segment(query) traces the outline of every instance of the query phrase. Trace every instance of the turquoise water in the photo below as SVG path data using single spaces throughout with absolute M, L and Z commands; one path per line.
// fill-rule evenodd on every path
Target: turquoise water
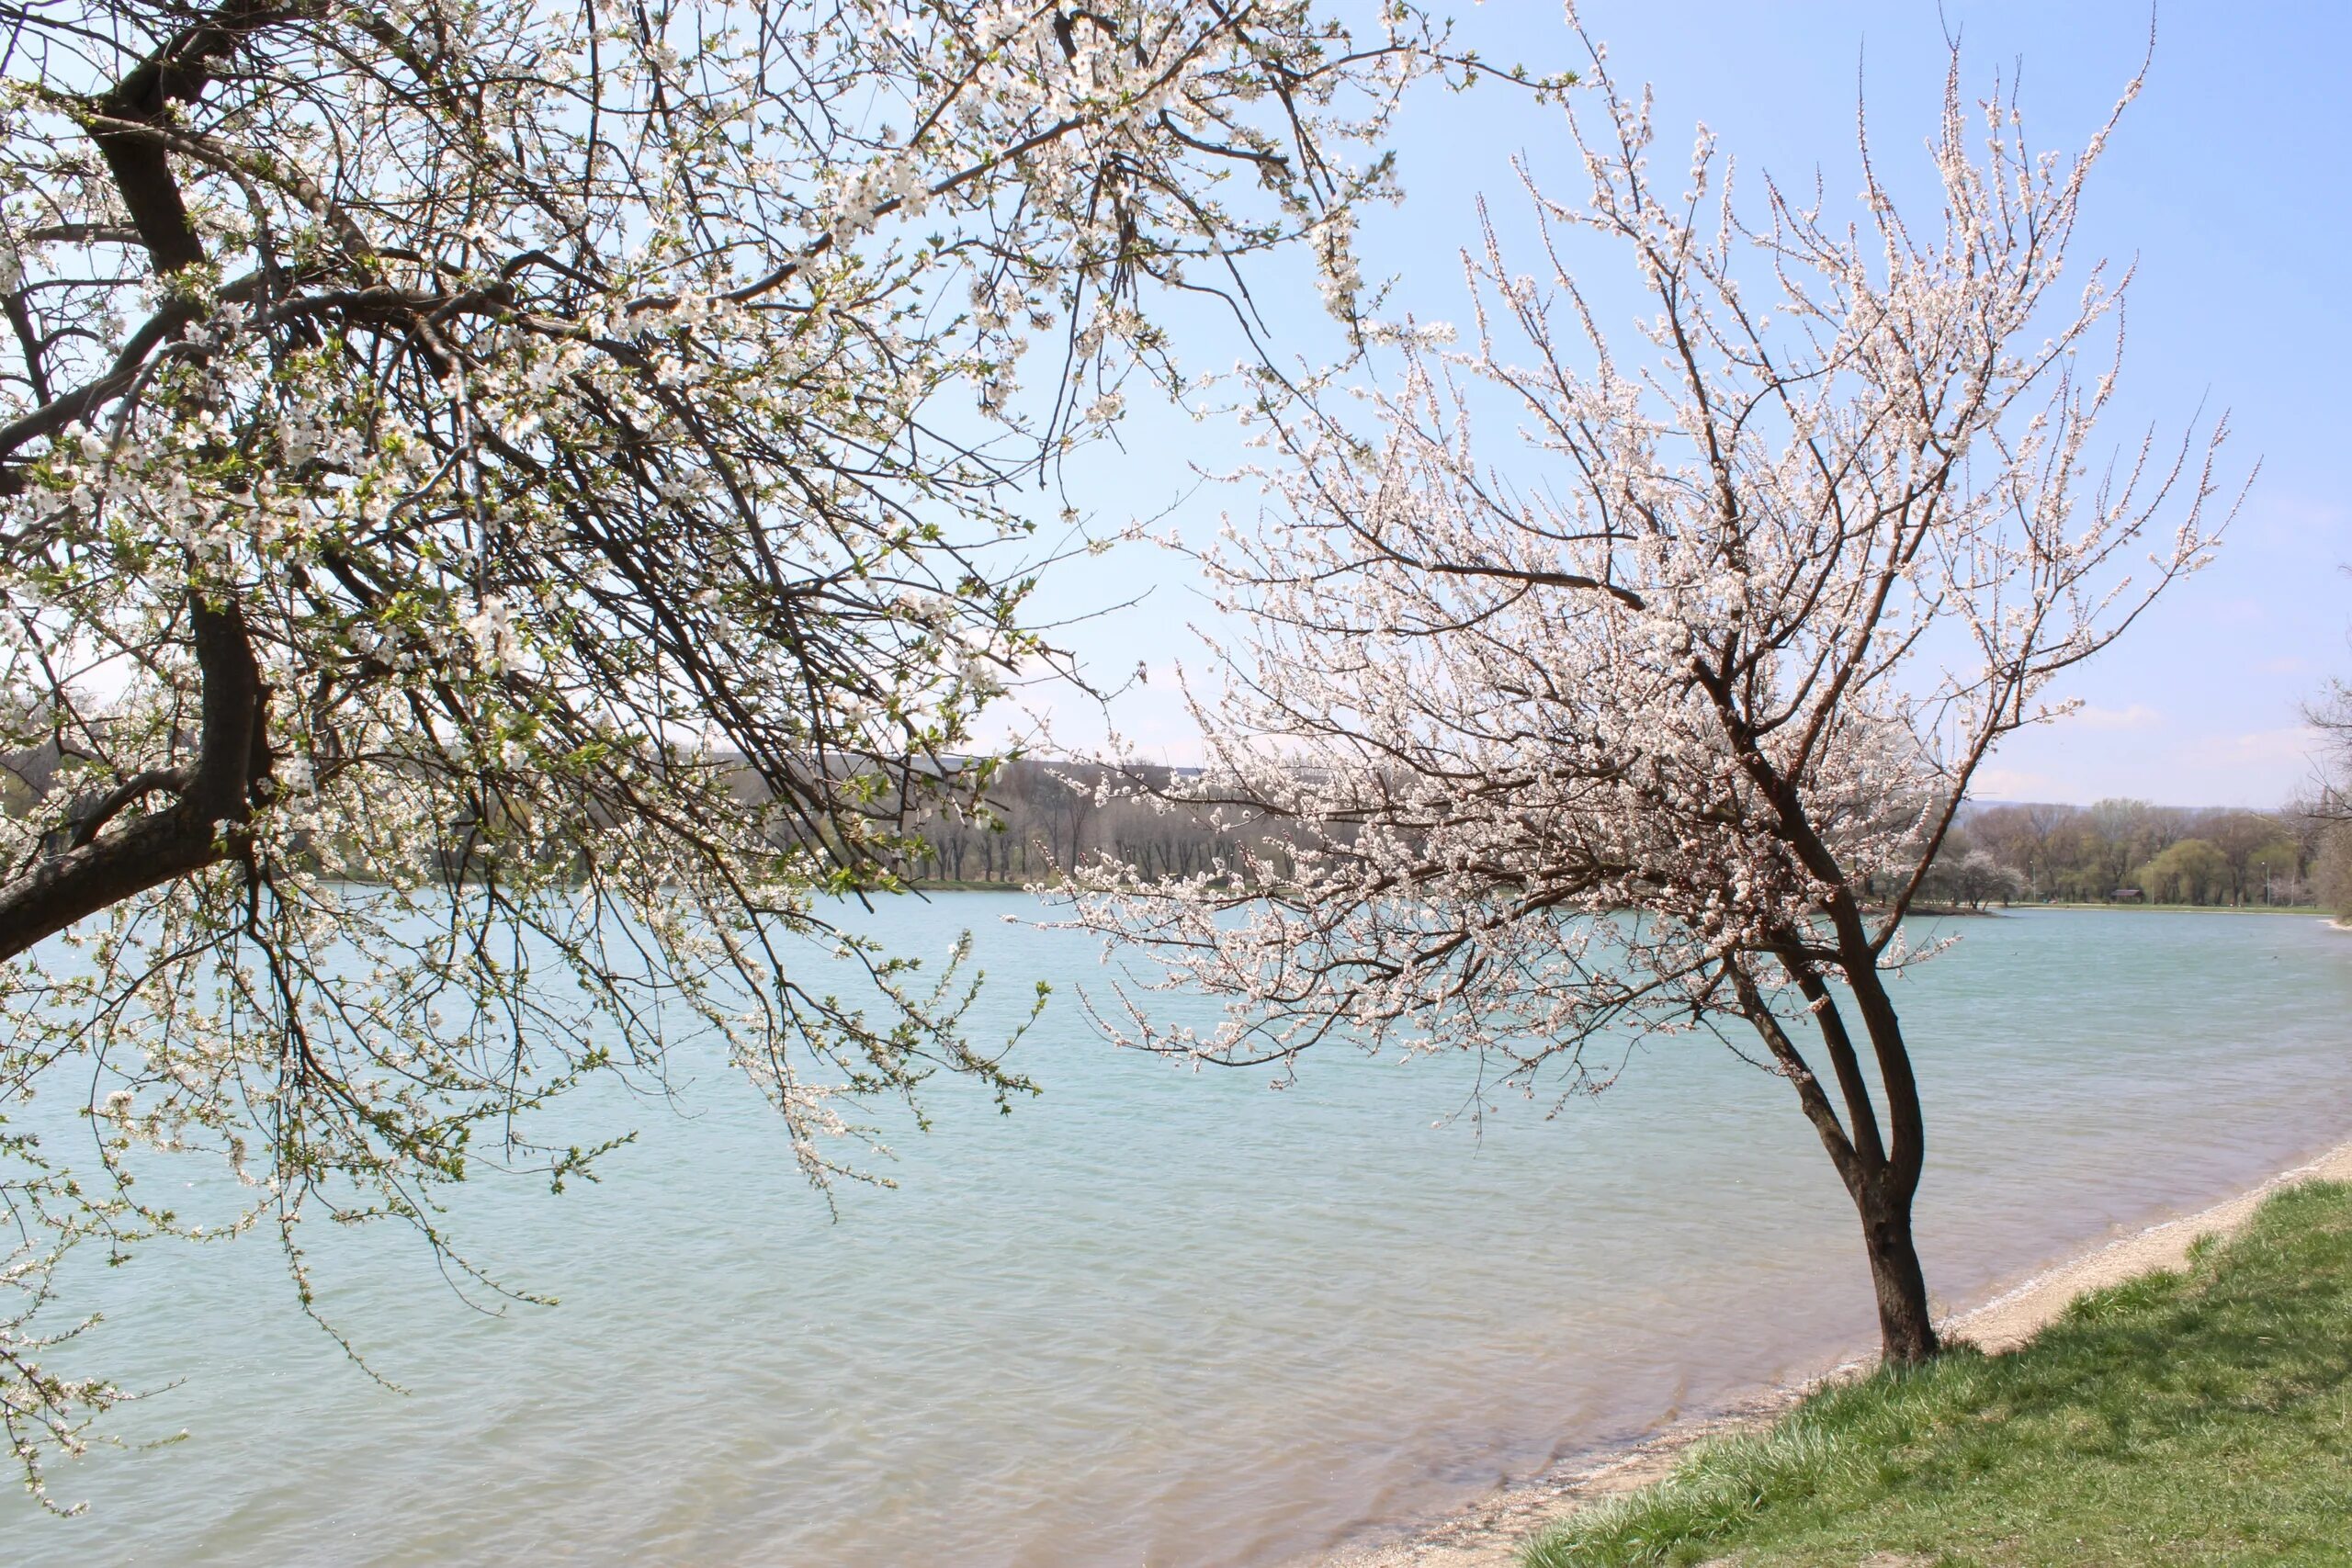
M 1295 1088 L 1112 1052 L 1089 1037 L 1069 992 L 1100 972 L 1083 939 L 1004 922 L 1037 908 L 1018 895 L 958 895 L 887 911 L 876 923 L 922 953 L 972 926 L 1008 1014 L 1039 976 L 1060 994 L 1021 1055 L 1046 1092 L 1006 1120 L 948 1092 L 934 1132 L 897 1136 L 896 1190 L 843 1190 L 837 1222 L 802 1183 L 757 1099 L 718 1069 L 702 1072 L 679 1102 L 583 1106 L 644 1127 L 598 1186 L 488 1182 L 451 1217 L 475 1258 L 562 1304 L 488 1317 L 457 1302 L 416 1245 L 392 1233 L 315 1237 L 325 1304 L 402 1394 L 372 1383 L 299 1314 L 266 1237 L 154 1254 L 86 1282 L 107 1317 L 84 1348 L 117 1377 L 156 1391 L 115 1421 L 133 1445 L 62 1469 L 55 1490 L 92 1509 L 63 1522 L 0 1500 L 0 1559 L 17 1563 L 1014 1565 L 1271 1565 L 1467 1498 L 1500 1480 L 1870 1347 L 1873 1325 L 1850 1209 L 1785 1088 L 1715 1047 L 1683 1041 L 1634 1054 L 1617 1088 L 1561 1110 L 1514 1102 L 1476 1128 L 1460 1119 L 1468 1064 L 1309 1057 Z M 1897 995 L 1923 1070 L 1933 1143 L 1920 1220 L 1931 1285 L 1952 1306 L 2123 1227 L 2216 1198 L 2352 1132 L 2352 939 L 2307 918 L 2041 911 L 1958 924 L 1964 941 L 1902 982 Z

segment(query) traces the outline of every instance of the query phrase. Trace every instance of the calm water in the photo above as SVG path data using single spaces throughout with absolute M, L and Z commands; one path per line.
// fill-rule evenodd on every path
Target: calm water
M 1269 1564 L 1468 1497 L 1498 1480 L 1870 1346 L 1873 1325 L 1850 1209 L 1783 1085 L 1696 1043 L 1636 1053 L 1618 1087 L 1553 1119 L 1519 1106 L 1474 1131 L 1446 1118 L 1468 1088 L 1459 1065 L 1310 1058 L 1296 1088 L 1112 1053 L 1089 1039 L 1068 992 L 1098 971 L 1085 942 L 1002 923 L 1025 898 L 968 894 L 883 917 L 918 952 L 974 926 L 1008 1009 L 1038 975 L 1062 992 L 1023 1055 L 1047 1092 L 1007 1121 L 948 1094 L 935 1133 L 899 1137 L 896 1191 L 849 1191 L 830 1224 L 747 1089 L 713 1071 L 671 1109 L 628 1105 L 646 1133 L 596 1186 L 488 1188 L 469 1197 L 452 1227 L 507 1279 L 563 1301 L 492 1318 L 459 1305 L 405 1237 L 318 1238 L 327 1304 L 405 1395 L 371 1383 L 297 1314 L 266 1238 L 150 1257 L 93 1281 L 107 1314 L 88 1348 L 119 1378 L 161 1391 L 119 1414 L 128 1437 L 184 1442 L 95 1455 L 55 1478 L 90 1516 L 61 1522 L 0 1500 L 0 1558 L 17 1563 L 1016 1565 Z M 1932 1285 L 1954 1305 L 2120 1227 L 2216 1198 L 2352 1131 L 2352 939 L 2305 918 L 2041 912 L 1964 923 L 1960 948 L 1911 975 L 1898 992 L 1927 1086 L 1933 1145 L 1920 1222 Z

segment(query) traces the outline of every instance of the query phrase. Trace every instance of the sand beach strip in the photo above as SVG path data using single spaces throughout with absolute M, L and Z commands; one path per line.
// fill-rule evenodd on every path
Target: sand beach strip
M 1299 1561 L 1295 1568 L 1515 1568 L 1518 1548 L 1531 1534 L 1579 1507 L 1642 1487 L 1668 1474 L 1683 1452 L 1706 1438 L 1770 1422 L 1819 1382 L 1815 1380 L 1762 1390 L 1726 1411 L 1676 1423 L 1651 1438 L 1611 1452 L 1578 1456 L 1540 1475 L 1505 1485 L 1451 1515 L 1430 1519 L 1390 1538 Z M 2057 1316 L 2075 1297 L 2154 1269 L 2180 1267 L 2195 1239 L 2209 1233 L 2228 1235 L 2244 1224 L 2266 1198 L 2281 1188 L 2313 1180 L 2352 1181 L 2352 1141 L 2222 1201 L 2116 1238 L 2022 1280 L 1943 1322 L 1946 1334 L 1971 1340 L 1990 1354 L 2012 1350 Z M 1826 1377 L 1849 1375 L 1868 1364 L 1860 1360 L 1833 1370 Z

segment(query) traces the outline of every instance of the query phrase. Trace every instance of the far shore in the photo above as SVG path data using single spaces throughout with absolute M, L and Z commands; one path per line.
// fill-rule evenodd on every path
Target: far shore
M 2251 915 L 2293 915 L 2320 919 L 2343 927 L 2346 922 L 2333 919 L 2318 905 L 2204 905 L 2130 901 L 2030 901 L 1991 902 L 1982 906 L 1954 905 L 1917 905 L 1910 911 L 1914 918 L 1976 918 L 2034 910 L 2106 910 L 2132 912 Z M 976 881 L 928 880 L 907 883 L 903 891 L 922 896 L 947 893 L 1050 893 L 1061 891 L 1065 886 L 1058 878 L 1033 883 L 1004 883 Z
M 2054 901 L 2017 903 L 2001 907 L 2007 909 L 2110 910 L 2158 913 L 2194 913 L 2244 915 L 2294 915 L 2330 920 L 2327 911 L 2318 905 L 2203 905 L 2121 901 Z
M 1845 1362 L 1822 1378 L 1759 1389 L 1727 1410 L 1675 1423 L 1648 1439 L 1600 1453 L 1587 1453 L 1533 1477 L 1508 1484 L 1451 1515 L 1422 1521 L 1376 1542 L 1296 1560 L 1290 1568 L 1517 1568 L 1521 1545 L 1542 1528 L 1584 1506 L 1646 1486 L 1669 1475 L 1685 1451 L 1702 1440 L 1767 1425 L 1818 1383 L 1865 1370 L 1867 1361 Z M 2264 1199 L 2283 1187 L 2316 1180 L 2352 1182 L 2352 1140 L 2310 1161 L 2286 1169 L 2228 1200 L 2103 1243 L 2056 1267 L 2031 1275 L 1943 1322 L 1942 1332 L 1996 1354 L 2016 1348 L 2053 1320 L 2078 1295 L 2157 1269 L 2180 1268 L 2198 1236 L 2233 1234 L 2245 1224 Z

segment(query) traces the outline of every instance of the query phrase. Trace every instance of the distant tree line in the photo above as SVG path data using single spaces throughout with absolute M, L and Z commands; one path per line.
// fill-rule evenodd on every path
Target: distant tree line
M 2324 739 L 2321 781 L 2313 796 L 2301 809 L 2320 840 L 2311 875 L 2318 901 L 2343 920 L 2352 921 L 2352 683 L 2338 682 L 2331 686 L 2327 697 L 2307 716 Z
M 988 784 L 978 810 L 945 810 L 921 828 L 931 852 L 928 863 L 912 869 L 917 882 L 1013 886 L 1057 879 L 1073 865 L 1102 852 L 1151 875 L 1188 876 L 1214 873 L 1235 848 L 1237 831 L 1248 831 L 1244 818 L 1233 811 L 1135 798 L 1117 786 L 1136 784 L 1163 795 L 1181 784 L 1184 770 L 1150 766 L 1121 770 L 1072 761 L 1016 759 L 1003 763 Z
M 1930 891 L 1939 903 L 1965 906 L 2019 901 L 2137 901 L 2222 907 L 2314 905 L 2352 922 L 2352 682 L 2337 682 L 2305 715 L 2322 739 L 2315 785 L 2304 798 L 2278 811 L 2165 807 L 2131 799 L 2109 799 L 2088 807 L 2003 804 L 1973 807 L 1939 857 Z
M 2109 799 L 2086 807 L 2036 804 L 1984 805 L 1972 809 L 1939 860 L 1935 878 L 1939 902 L 1980 906 L 1992 901 L 2118 901 L 2227 907 L 2310 905 L 2329 848 L 2324 826 L 2304 811 L 2168 807 L 2132 799 Z
M 2352 825 L 2340 826 L 2307 807 L 2272 811 L 2164 807 L 2116 798 L 2088 806 L 2001 804 L 1971 807 L 1942 849 L 1924 891 L 1929 902 L 1951 908 L 2044 901 L 2141 902 L 2222 907 L 2310 905 L 2352 897 Z M 1213 874 L 1243 843 L 1278 847 L 1278 838 L 1228 807 L 1221 812 L 1125 794 L 1119 774 L 1096 764 L 1022 758 L 1003 764 L 987 788 L 979 810 L 948 813 L 922 826 L 931 859 L 911 871 L 917 883 L 1014 886 L 1058 879 L 1067 869 L 1102 853 L 1152 876 Z M 1135 769 L 1132 777 L 1156 795 L 1182 789 L 1183 771 L 1161 767 Z

